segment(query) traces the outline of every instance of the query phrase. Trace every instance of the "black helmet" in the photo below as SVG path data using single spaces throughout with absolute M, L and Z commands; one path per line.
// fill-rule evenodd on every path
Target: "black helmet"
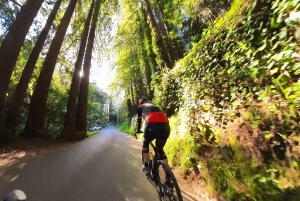
M 143 104 L 148 101 L 150 100 L 146 97 L 144 97 L 140 99 L 139 104 L 139 105 Z

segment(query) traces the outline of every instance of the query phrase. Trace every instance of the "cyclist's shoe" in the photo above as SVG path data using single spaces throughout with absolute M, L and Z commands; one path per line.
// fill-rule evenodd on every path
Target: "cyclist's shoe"
M 173 188 L 174 186 L 173 180 L 169 177 L 167 177 L 165 182 L 165 186 L 166 184 L 169 188 Z
M 149 172 L 149 167 L 146 167 L 144 164 L 142 167 L 142 171 L 146 174 L 150 173 Z

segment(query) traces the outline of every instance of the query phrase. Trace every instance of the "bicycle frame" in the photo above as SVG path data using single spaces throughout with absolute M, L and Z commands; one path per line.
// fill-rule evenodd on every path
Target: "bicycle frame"
M 162 158 L 159 153 L 156 146 L 152 142 L 148 143 L 152 146 L 150 147 L 149 148 L 149 163 L 148 163 L 150 171 L 146 175 L 150 182 L 152 181 L 156 185 L 159 196 L 161 201 L 165 199 L 163 198 L 166 196 L 171 200 L 176 200 L 183 201 L 182 196 L 178 184 L 174 175 L 172 171 L 166 163 L 165 164 L 163 160 L 160 159 Z M 169 175 L 174 183 L 174 187 L 169 187 L 162 183 L 159 173 L 159 167 L 163 168 L 165 173 Z M 174 196 L 174 192 L 176 193 L 176 197 Z M 157 139 L 156 142 L 157 144 Z M 154 155 L 153 153 L 154 150 Z
M 150 144 L 154 152 L 153 156 L 149 149 L 149 162 L 150 162 L 149 164 L 150 170 L 152 173 L 152 178 L 151 176 L 150 174 L 151 179 L 156 183 L 154 184 L 158 184 L 159 183 L 158 178 L 158 170 L 157 161 L 161 158 L 157 150 L 156 151 L 156 147 L 151 141 Z

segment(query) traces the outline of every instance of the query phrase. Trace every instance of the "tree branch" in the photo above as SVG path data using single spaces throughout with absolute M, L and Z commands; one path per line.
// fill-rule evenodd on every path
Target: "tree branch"
M 17 2 L 14 0 L 9 0 L 19 6 L 21 8 L 23 6 L 21 5 Z

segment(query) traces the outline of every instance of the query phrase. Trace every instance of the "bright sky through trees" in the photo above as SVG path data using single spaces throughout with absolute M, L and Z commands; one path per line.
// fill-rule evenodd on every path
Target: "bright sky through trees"
M 90 82 L 95 83 L 100 88 L 108 92 L 108 86 L 113 78 L 114 74 L 114 72 L 115 71 L 111 70 L 111 65 L 113 65 L 113 62 L 109 60 L 101 60 L 100 67 L 99 64 L 94 60 L 92 60 L 91 72 L 90 77 Z

